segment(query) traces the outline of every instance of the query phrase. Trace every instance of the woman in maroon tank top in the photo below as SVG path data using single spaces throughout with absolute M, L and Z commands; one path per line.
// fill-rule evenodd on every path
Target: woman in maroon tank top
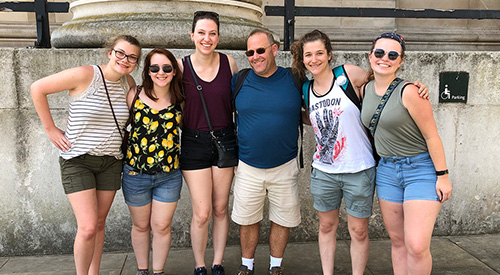
M 212 237 L 214 252 L 214 258 L 212 264 L 212 274 L 225 274 L 222 263 L 229 227 L 228 199 L 234 171 L 234 167 L 217 168 L 218 155 L 210 134 L 208 125 L 194 77 L 202 87 L 205 100 L 214 132 L 221 135 L 234 135 L 234 128 L 232 120 L 231 93 L 230 83 L 232 77 L 238 70 L 235 60 L 230 56 L 215 51 L 219 38 L 219 16 L 216 12 L 198 11 L 194 15 L 191 38 L 195 45 L 195 52 L 178 61 L 181 68 L 185 68 L 183 79 L 185 94 L 185 100 L 183 127 L 181 137 L 181 170 L 190 192 L 193 214 L 191 225 L 191 240 L 195 261 L 195 269 L 194 274 L 207 274 L 204 258 L 208 239 L 208 231 L 210 219 L 213 213 Z M 192 63 L 194 75 L 189 71 L 188 60 Z

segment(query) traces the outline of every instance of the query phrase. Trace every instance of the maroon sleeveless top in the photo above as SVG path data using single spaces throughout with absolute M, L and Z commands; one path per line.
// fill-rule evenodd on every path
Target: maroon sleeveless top
M 213 129 L 216 130 L 223 128 L 232 124 L 231 89 L 231 81 L 232 75 L 228 59 L 225 54 L 219 53 L 220 61 L 219 69 L 217 75 L 211 82 L 207 82 L 198 77 L 195 71 L 198 82 L 202 86 L 202 90 L 212 124 Z M 200 95 L 198 91 L 187 61 L 190 56 L 187 56 L 182 60 L 184 69 L 183 76 L 183 81 L 185 97 L 185 104 L 183 122 L 183 127 L 205 131 L 209 131 L 209 129 L 205 113 L 201 102 Z

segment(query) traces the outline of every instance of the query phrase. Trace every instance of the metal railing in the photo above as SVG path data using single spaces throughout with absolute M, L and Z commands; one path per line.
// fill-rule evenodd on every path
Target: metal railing
M 50 39 L 50 31 L 48 13 L 67 13 L 69 10 L 69 2 L 48 2 L 45 0 L 34 0 L 34 2 L 0 2 L 0 12 L 36 12 L 37 40 L 34 46 L 36 48 L 51 48 Z
M 351 8 L 329 7 L 295 7 L 295 0 L 284 0 L 284 6 L 265 6 L 265 10 L 266 16 L 284 16 L 284 50 L 289 50 L 291 44 L 294 40 L 295 16 L 316 17 L 374 17 L 397 18 L 429 18 L 452 19 L 500 19 L 500 10 L 466 10 L 462 9 L 448 10 L 422 9 L 407 9 L 385 8 Z

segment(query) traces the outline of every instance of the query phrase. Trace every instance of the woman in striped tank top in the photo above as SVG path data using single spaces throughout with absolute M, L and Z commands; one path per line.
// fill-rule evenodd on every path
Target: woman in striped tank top
M 48 76 L 33 83 L 31 89 L 34 105 L 50 140 L 60 151 L 59 161 L 63 186 L 74 212 L 78 227 L 74 245 L 74 256 L 77 274 L 98 274 L 104 241 L 105 221 L 115 195 L 121 184 L 122 156 L 120 148 L 122 141 L 121 133 L 117 126 L 123 127 L 129 114 L 126 102 L 126 92 L 137 84 L 130 75 L 141 55 L 141 46 L 136 38 L 128 35 L 122 35 L 110 39 L 106 46 L 108 63 L 100 66 L 82 66 L 73 68 Z M 61 92 L 69 89 L 69 115 L 65 131 L 56 126 L 50 112 L 47 95 Z M 116 117 L 116 123 L 110 107 L 110 101 Z

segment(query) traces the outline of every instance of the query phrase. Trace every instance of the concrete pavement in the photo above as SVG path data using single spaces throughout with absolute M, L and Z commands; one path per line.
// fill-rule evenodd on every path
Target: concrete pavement
M 431 245 L 431 251 L 433 255 L 433 275 L 500 275 L 500 234 L 494 235 L 481 235 L 433 237 Z M 41 274 L 59 274 L 64 275 L 75 274 L 72 255 L 51 255 L 49 256 L 12 257 L 0 257 L 0 274 L 22 274 L 26 275 Z M 321 268 L 317 243 L 290 243 L 287 248 L 284 259 L 283 264 L 286 275 L 308 275 L 321 274 Z M 371 240 L 370 255 L 365 274 L 373 275 L 392 274 L 390 255 L 390 241 L 386 239 Z M 119 253 L 104 253 L 100 275 L 135 275 L 136 265 L 133 251 Z M 190 249 L 174 249 L 170 251 L 166 266 L 166 275 L 186 275 L 193 274 L 194 260 Z M 350 274 L 349 241 L 338 240 L 335 264 L 335 274 Z M 231 275 L 236 273 L 236 269 L 240 264 L 240 252 L 238 246 L 227 247 L 224 262 L 226 274 Z M 255 275 L 266 275 L 266 269 L 269 263 L 269 248 L 265 245 L 259 245 L 257 250 Z M 212 249 L 207 249 L 207 264 L 211 264 Z

